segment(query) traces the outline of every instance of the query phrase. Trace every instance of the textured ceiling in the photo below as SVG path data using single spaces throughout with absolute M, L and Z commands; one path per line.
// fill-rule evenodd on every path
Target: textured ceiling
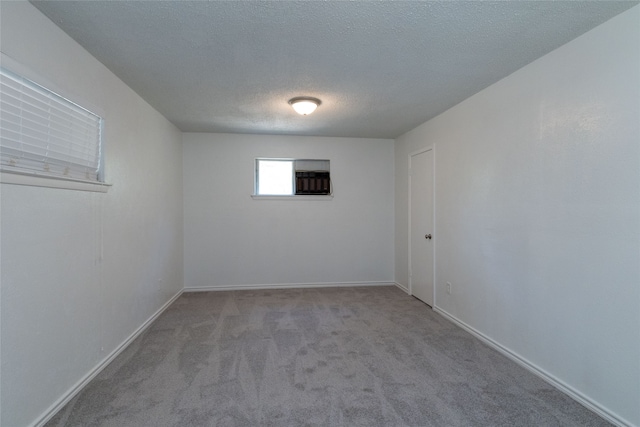
M 395 138 L 527 64 L 638 3 L 610 1 L 524 1 L 472 2 L 434 1 L 414 2 L 202 1 L 31 1 L 34 5 L 183 131 Z M 290 98 L 303 95 L 321 98 L 322 104 L 312 116 L 298 116 L 287 103 Z

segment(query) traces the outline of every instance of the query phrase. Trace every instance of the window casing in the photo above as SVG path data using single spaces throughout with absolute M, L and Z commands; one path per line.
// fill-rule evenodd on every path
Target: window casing
M 257 158 L 255 165 L 255 196 L 289 196 L 312 195 L 332 195 L 332 185 L 330 175 L 330 161 L 313 159 L 289 159 Z
M 101 117 L 43 87 L 4 68 L 0 68 L 0 172 L 5 172 L 74 181 L 102 183 L 102 133 L 103 121 Z

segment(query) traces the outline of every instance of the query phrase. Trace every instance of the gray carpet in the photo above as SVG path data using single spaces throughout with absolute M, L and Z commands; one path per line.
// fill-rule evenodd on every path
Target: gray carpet
M 182 294 L 145 332 L 51 420 L 46 426 L 471 426 L 602 426 L 610 424 L 432 311 L 429 307 L 394 287 L 359 287 L 189 293 Z

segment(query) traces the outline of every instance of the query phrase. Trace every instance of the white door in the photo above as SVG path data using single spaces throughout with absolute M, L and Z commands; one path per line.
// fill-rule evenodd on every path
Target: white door
M 433 199 L 433 150 L 429 149 L 410 155 L 409 161 L 409 185 L 410 189 L 409 200 L 409 281 L 411 294 L 429 305 L 433 307 L 434 295 L 434 274 Z

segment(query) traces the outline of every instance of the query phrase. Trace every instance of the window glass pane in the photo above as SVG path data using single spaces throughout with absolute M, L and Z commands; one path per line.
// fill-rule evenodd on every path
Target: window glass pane
M 293 195 L 293 161 L 289 160 L 258 160 L 258 189 L 257 194 L 262 195 Z

